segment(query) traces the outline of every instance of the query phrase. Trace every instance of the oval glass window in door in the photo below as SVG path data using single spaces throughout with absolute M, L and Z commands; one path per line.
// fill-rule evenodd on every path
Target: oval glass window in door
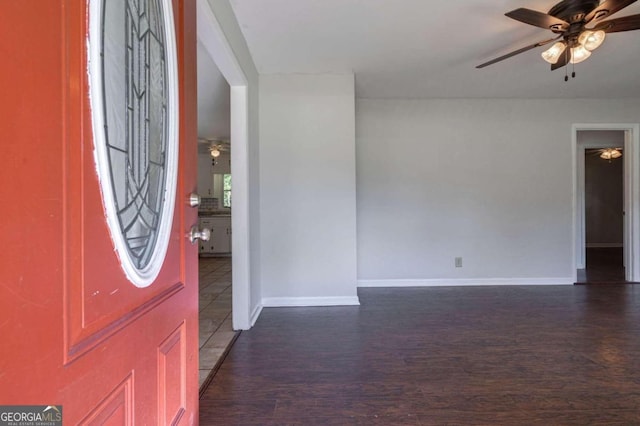
M 90 0 L 89 58 L 90 90 L 96 162 L 107 220 L 113 242 L 126 276 L 138 287 L 147 287 L 157 277 L 167 251 L 172 224 L 176 188 L 178 157 L 178 101 L 176 48 L 171 0 Z

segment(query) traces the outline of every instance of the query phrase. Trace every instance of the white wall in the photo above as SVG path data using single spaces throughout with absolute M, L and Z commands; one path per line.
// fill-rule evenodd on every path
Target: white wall
M 229 140 L 230 136 L 230 87 L 213 60 L 201 43 L 199 42 L 197 48 L 197 73 L 198 95 L 198 138 L 225 140 Z
M 207 198 L 212 197 L 213 194 L 211 186 L 212 178 L 212 165 L 211 156 L 207 154 L 198 154 L 198 176 L 197 191 L 200 196 Z
M 357 102 L 356 124 L 357 174 L 358 274 L 360 285 L 392 285 L 454 283 L 571 283 L 573 270 L 572 247 L 572 159 L 571 140 L 573 123 L 631 123 L 640 121 L 640 102 L 636 100 L 546 100 L 475 99 L 429 100 L 363 100 Z M 453 259 L 458 256 L 463 257 L 463 268 L 455 268 Z
M 356 283 L 355 113 L 353 75 L 260 75 L 260 123 L 261 151 L 260 156 L 262 277 L 263 301 L 264 306 L 357 304 Z
M 231 157 L 229 151 L 222 151 L 219 157 L 216 158 L 216 164 L 211 167 L 212 173 L 215 174 L 228 174 L 232 173 L 231 168 Z M 211 156 L 209 154 L 209 160 L 211 160 Z
M 595 148 L 614 147 L 623 148 L 625 139 L 624 131 L 620 130 L 579 130 L 577 133 L 577 143 L 586 146 L 584 147 Z

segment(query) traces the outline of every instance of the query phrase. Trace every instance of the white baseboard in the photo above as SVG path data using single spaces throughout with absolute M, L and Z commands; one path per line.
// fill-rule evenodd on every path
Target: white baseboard
M 360 305 L 359 298 L 355 296 L 353 297 L 285 297 L 263 298 L 262 301 L 262 306 L 267 307 L 308 307 L 315 306 L 319 307 L 324 306 L 347 306 Z
M 476 286 L 519 285 L 573 285 L 575 280 L 571 277 L 541 278 L 509 278 L 479 279 L 397 279 L 375 280 L 358 280 L 358 287 L 432 287 L 455 286 Z
M 252 328 L 255 324 L 263 308 L 263 306 L 262 304 L 258 304 L 255 308 L 251 314 L 250 319 L 250 325 Z
M 623 247 L 623 243 L 587 243 L 585 248 L 621 248 Z

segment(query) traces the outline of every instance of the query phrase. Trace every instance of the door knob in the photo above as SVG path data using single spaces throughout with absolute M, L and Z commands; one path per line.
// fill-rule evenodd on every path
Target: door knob
M 211 233 L 211 232 L 208 228 L 204 228 L 201 230 L 197 227 L 199 226 L 193 225 L 188 236 L 190 241 L 192 244 L 196 242 L 196 240 L 207 241 L 209 241 Z
M 201 197 L 196 193 L 191 193 L 189 196 L 189 203 L 190 207 L 198 207 L 201 203 Z

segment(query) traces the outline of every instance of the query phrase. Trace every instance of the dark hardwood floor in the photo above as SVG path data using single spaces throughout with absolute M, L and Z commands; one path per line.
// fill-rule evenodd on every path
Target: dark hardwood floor
M 204 425 L 384 425 L 495 424 L 518 425 L 625 425 L 640 424 L 640 286 L 617 284 L 608 286 L 472 287 L 380 289 L 360 289 L 360 307 L 265 309 L 253 330 L 242 332 L 200 401 L 200 422 Z
M 583 284 L 600 284 L 625 283 L 625 270 L 623 264 L 623 248 L 586 248 L 586 269 L 578 271 L 578 283 Z

